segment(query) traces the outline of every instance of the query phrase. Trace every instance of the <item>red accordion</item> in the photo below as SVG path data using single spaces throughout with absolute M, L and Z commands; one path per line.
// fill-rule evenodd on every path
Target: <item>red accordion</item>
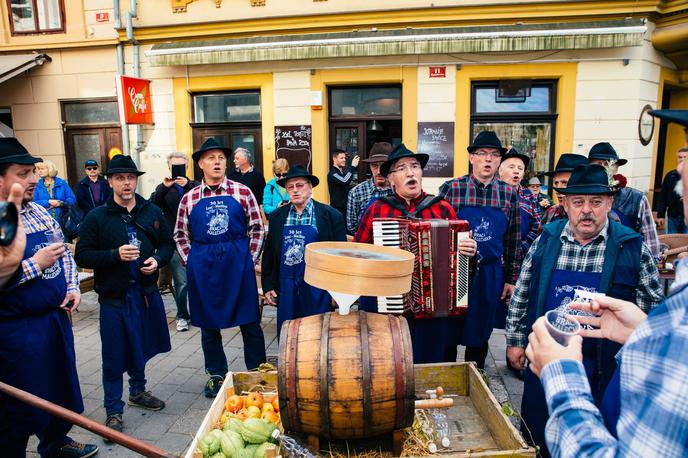
M 469 258 L 459 253 L 458 247 L 459 241 L 469 237 L 470 229 L 468 221 L 435 219 L 427 220 L 413 220 L 394 218 L 382 218 L 373 220 L 373 240 L 375 245 L 399 247 L 415 255 L 415 264 L 410 293 L 398 296 L 377 297 L 379 313 L 401 313 L 418 318 L 436 318 L 466 314 L 468 303 L 469 277 Z

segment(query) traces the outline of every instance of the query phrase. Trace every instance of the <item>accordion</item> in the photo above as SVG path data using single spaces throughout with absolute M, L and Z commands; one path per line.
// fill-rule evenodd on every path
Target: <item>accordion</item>
M 410 292 L 403 295 L 382 297 L 377 298 L 378 312 L 410 315 L 416 318 L 437 318 L 462 315 L 467 312 L 469 281 L 469 258 L 459 253 L 458 246 L 460 241 L 469 237 L 470 226 L 466 220 L 444 220 L 440 219 L 422 220 L 415 220 L 392 218 L 382 218 L 373 220 L 373 240 L 376 245 L 395 247 L 406 250 L 415 255 L 414 270 Z

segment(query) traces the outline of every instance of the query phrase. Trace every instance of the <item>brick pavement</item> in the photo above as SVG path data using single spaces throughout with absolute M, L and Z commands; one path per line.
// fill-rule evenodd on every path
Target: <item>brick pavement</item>
M 200 331 L 193 327 L 187 332 L 176 332 L 174 317 L 176 310 L 172 296 L 166 293 L 164 297 L 172 344 L 172 351 L 153 358 L 146 367 L 147 388 L 167 403 L 165 409 L 156 413 L 128 405 L 124 412 L 125 433 L 153 444 L 171 453 L 182 455 L 187 448 L 212 402 L 203 396 L 203 389 L 207 378 L 204 372 L 203 356 L 200 347 Z M 101 423 L 105 420 L 105 412 L 102 406 L 103 394 L 101 379 L 101 364 L 97 296 L 92 291 L 83 295 L 80 311 L 73 315 L 75 340 L 78 369 L 85 408 L 84 415 Z M 523 385 L 506 370 L 504 337 L 502 331 L 495 331 L 491 340 L 486 369 L 492 391 L 501 403 L 509 402 L 519 408 Z M 70 435 L 77 441 L 97 443 L 100 448 L 99 457 L 132 457 L 138 455 L 116 444 L 105 444 L 101 438 L 78 427 L 74 427 Z M 223 330 L 223 340 L 230 370 L 245 370 L 241 336 L 238 329 Z M 265 307 L 262 323 L 266 339 L 267 355 L 276 355 L 278 350 L 275 326 L 275 308 Z M 30 439 L 27 456 L 36 457 L 37 439 Z M 125 380 L 124 390 L 126 395 L 128 386 Z M 458 354 L 461 361 L 464 355 Z

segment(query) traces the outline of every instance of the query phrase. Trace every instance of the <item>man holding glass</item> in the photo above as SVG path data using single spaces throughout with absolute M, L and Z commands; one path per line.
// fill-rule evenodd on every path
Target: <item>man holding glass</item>
M 94 289 L 98 293 L 100 306 L 100 332 L 102 344 L 104 403 L 107 416 L 105 425 L 118 431 L 123 431 L 123 372 L 129 375 L 129 404 L 151 410 L 161 410 L 166 404 L 146 390 L 145 365 L 153 356 L 171 350 L 169 332 L 163 302 L 157 287 L 158 269 L 170 261 L 174 248 L 171 232 L 160 209 L 136 193 L 138 178 L 142 173 L 129 156 L 119 155 L 113 158 L 106 174 L 114 195 L 103 205 L 90 212 L 82 224 L 81 237 L 76 248 L 76 260 L 79 266 L 94 269 Z
M 512 367 L 520 370 L 524 368 L 527 331 L 540 316 L 553 309 L 569 314 L 569 306 L 575 294 L 603 293 L 607 296 L 632 302 L 647 313 L 662 300 L 662 292 L 655 263 L 647 246 L 639 234 L 610 218 L 614 191 L 609 185 L 607 174 L 602 166 L 594 164 L 575 166 L 566 188 L 555 188 L 556 192 L 564 194 L 567 198 L 562 202 L 568 218 L 544 225 L 543 232 L 535 241 L 524 260 L 514 294 L 510 302 L 506 328 L 507 344 L 507 357 Z M 595 401 L 599 404 L 617 366 L 613 358 L 620 347 L 611 340 L 583 343 L 583 361 Z M 522 430 L 525 436 L 541 447 L 543 455 L 548 456 L 544 439 L 544 431 L 548 413 L 542 386 L 530 371 L 526 371 L 521 411 L 523 418 Z

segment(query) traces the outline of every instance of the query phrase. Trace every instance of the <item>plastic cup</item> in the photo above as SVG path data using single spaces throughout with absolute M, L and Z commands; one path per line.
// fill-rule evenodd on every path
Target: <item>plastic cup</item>
M 139 240 L 135 234 L 130 234 L 128 244 L 134 246 L 139 251 L 142 243 L 141 240 Z
M 551 336 L 562 346 L 567 346 L 571 338 L 579 333 L 581 326 L 579 322 L 562 311 L 552 310 L 545 313 L 545 324 Z
M 52 244 L 59 243 L 63 243 L 64 241 L 63 235 L 62 235 L 61 231 L 53 230 L 47 230 L 49 231 L 45 231 L 45 233 L 48 243 Z

